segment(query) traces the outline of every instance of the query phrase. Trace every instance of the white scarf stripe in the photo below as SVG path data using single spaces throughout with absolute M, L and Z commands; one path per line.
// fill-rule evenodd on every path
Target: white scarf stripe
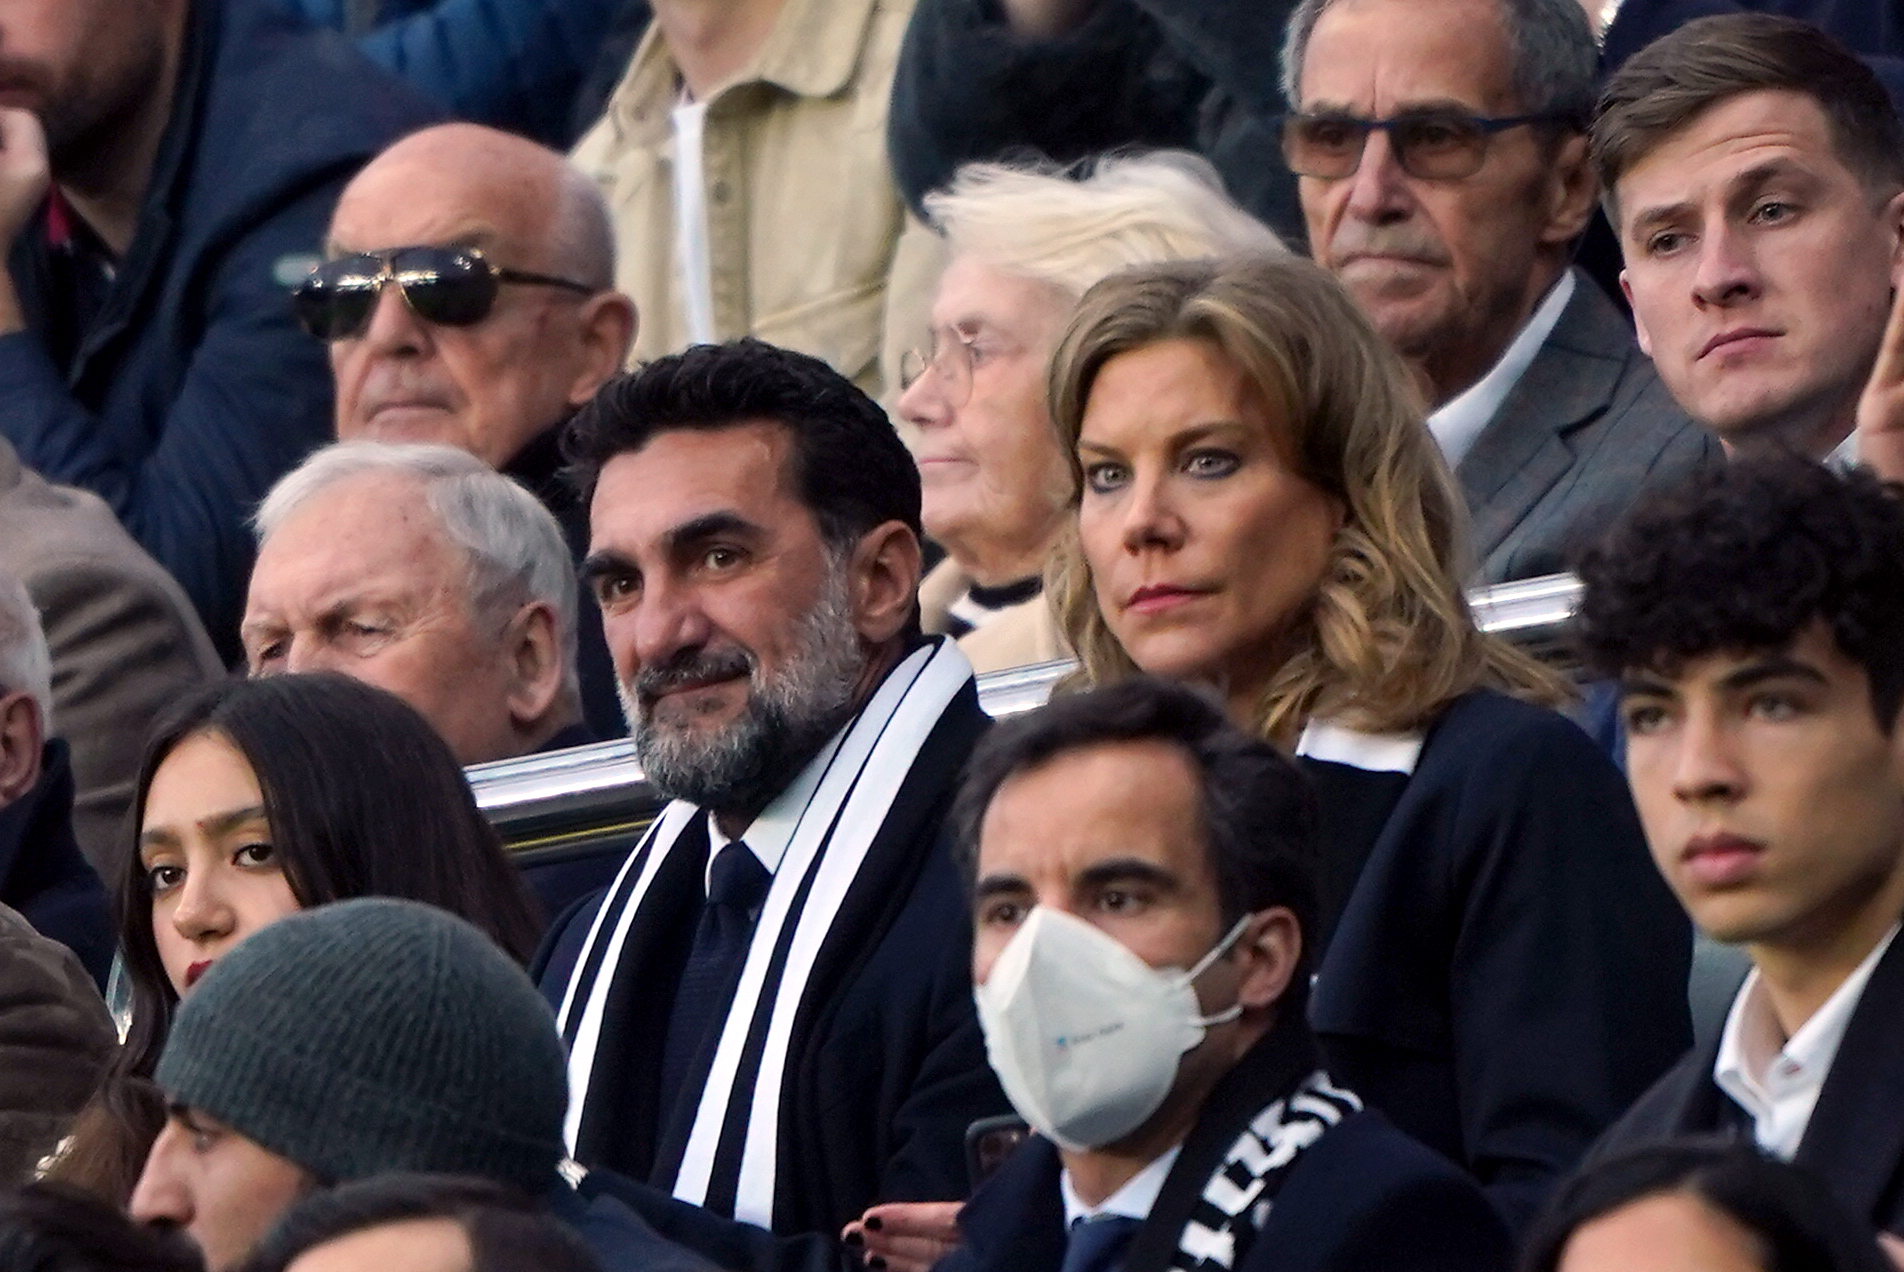
M 825 768 L 776 868 L 698 1103 L 672 1191 L 683 1200 L 703 1205 L 711 1190 L 724 1126 L 736 1112 L 747 1118 L 733 1215 L 742 1220 L 771 1227 L 780 1118 L 780 1097 L 793 1025 L 822 945 L 920 749 L 972 674 L 970 664 L 951 641 L 939 641 L 915 651 L 888 675 L 853 722 L 812 763 Z M 615 918 L 598 913 L 571 978 L 560 1019 L 566 1028 L 580 998 L 582 1014 L 570 1057 L 571 1105 L 565 1128 L 572 1152 L 587 1114 L 589 1081 L 624 943 L 662 863 L 700 809 L 679 802 L 669 805 L 642 843 L 619 874 L 608 895 L 613 899 L 638 860 L 642 874 Z M 749 1092 L 736 1091 L 740 1071 L 753 1049 L 759 1052 L 758 1072 Z M 591 954 L 612 922 L 612 934 L 593 979 L 583 978 Z M 766 1021 L 765 1044 L 750 1050 L 749 1039 L 757 1020 Z M 778 961 L 783 962 L 772 999 L 763 1003 L 763 990 Z M 788 947 L 783 961 L 776 954 L 784 940 Z
M 631 924 L 666 853 L 660 844 L 670 844 L 699 811 L 691 804 L 675 800 L 665 807 L 617 875 L 594 921 L 570 979 L 558 1023 L 565 1033 L 588 961 L 613 907 L 607 902 L 619 893 L 628 872 L 642 862 L 642 874 L 629 900 L 613 918 L 615 926 L 610 943 L 590 984 L 581 1022 L 569 1054 L 569 1102 L 564 1131 L 569 1152 L 574 1155 L 586 1106 L 609 991 Z
M 932 658 L 903 693 L 907 710 L 900 714 L 897 701 L 876 742 L 853 795 L 853 805 L 827 850 L 790 948 L 783 984 L 799 985 L 802 994 L 779 993 L 773 1001 L 764 1053 L 757 1080 L 740 1173 L 735 1217 L 771 1227 L 780 1120 L 780 1098 L 793 1027 L 805 987 L 838 910 L 919 751 L 949 705 L 973 674 L 969 663 L 949 640 L 940 647 L 953 656 Z M 824 925 L 803 921 L 816 907 L 828 916 Z

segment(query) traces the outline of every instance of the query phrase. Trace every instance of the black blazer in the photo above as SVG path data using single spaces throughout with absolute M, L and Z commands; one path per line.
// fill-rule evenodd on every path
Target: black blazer
M 1875 968 L 1854 1011 L 1793 1160 L 1822 1180 L 1849 1212 L 1866 1217 L 1877 1228 L 1904 1236 L 1904 1002 L 1904 939 L 1895 940 Z M 1688 1054 L 1637 1101 L 1593 1149 L 1593 1160 L 1681 1134 L 1724 1134 L 1751 1137 L 1751 1117 L 1719 1089 L 1712 1078 L 1719 1045 L 1718 1034 Z
M 1322 794 L 1324 920 L 1334 917 L 1308 1013 L 1332 1075 L 1416 1139 L 1471 1169 L 1515 1227 L 1525 1224 L 1552 1183 L 1572 1169 L 1596 1138 L 1691 1044 L 1687 991 L 1691 928 L 1652 864 L 1625 781 L 1580 729 L 1557 714 L 1488 690 L 1458 698 L 1431 727 L 1411 777 L 1305 758 Z
M 963 1137 L 970 1122 L 1010 1111 L 987 1064 L 970 982 L 971 933 L 967 891 L 942 829 L 962 763 L 988 722 L 969 683 L 935 727 L 886 818 L 822 948 L 793 1031 L 784 1083 L 773 1230 L 781 1235 L 816 1233 L 830 1246 L 841 1228 L 878 1200 L 956 1200 L 969 1192 Z M 678 1160 L 687 1121 L 657 1107 L 661 1043 L 701 900 L 700 854 L 676 851 L 655 879 L 648 903 L 630 930 L 598 1049 L 596 1072 L 622 1074 L 618 1103 L 584 1129 L 579 1160 L 636 1181 L 671 1178 L 658 1164 Z M 621 1193 L 656 1229 L 721 1261 L 752 1238 L 714 1212 L 676 1202 L 657 1186 Z M 537 963 L 544 994 L 559 1002 L 598 899 L 565 915 Z M 705 836 L 703 819 L 682 832 Z
M 1365 1272 L 1487 1272 L 1512 1265 L 1508 1233 L 1473 1181 L 1451 1164 L 1399 1132 L 1376 1112 L 1352 1113 L 1304 1151 L 1273 1200 L 1269 1217 L 1236 1265 L 1236 1272 Z M 1208 1182 L 1254 1115 L 1294 1087 L 1317 1065 L 1313 1039 L 1297 1014 L 1278 1024 L 1214 1089 L 1123 1262 L 1122 1272 L 1165 1272 Z M 960 1213 L 963 1246 L 938 1264 L 934 1272 L 1056 1272 L 1062 1263 L 1066 1242 L 1057 1148 L 1035 1135 L 1024 1143 Z

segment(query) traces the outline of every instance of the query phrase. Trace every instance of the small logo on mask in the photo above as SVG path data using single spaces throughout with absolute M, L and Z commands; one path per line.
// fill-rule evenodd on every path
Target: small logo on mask
M 1123 1030 L 1124 1024 L 1120 1021 L 1114 1021 L 1090 1032 L 1074 1035 L 1061 1035 L 1054 1039 L 1054 1047 L 1061 1052 L 1102 1039 Z

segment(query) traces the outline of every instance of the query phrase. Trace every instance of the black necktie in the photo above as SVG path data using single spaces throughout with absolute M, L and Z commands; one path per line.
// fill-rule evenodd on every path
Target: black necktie
M 1113 1272 L 1121 1263 L 1127 1247 L 1144 1224 L 1141 1220 L 1114 1214 L 1105 1214 L 1077 1221 L 1071 1226 L 1060 1272 Z
M 709 874 L 708 894 L 674 1001 L 664 1045 L 660 1109 L 676 1108 L 678 1101 L 698 1102 L 698 1093 L 683 1088 L 693 1077 L 701 1051 L 722 1023 L 749 946 L 756 911 L 765 899 L 772 877 L 749 847 L 737 840 L 727 844 L 714 857 Z

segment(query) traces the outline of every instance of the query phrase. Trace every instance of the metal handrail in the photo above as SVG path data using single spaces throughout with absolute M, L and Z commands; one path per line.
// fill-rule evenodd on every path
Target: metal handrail
M 467 772 L 478 803 L 515 852 L 543 854 L 585 850 L 607 838 L 626 838 L 637 832 L 659 809 L 663 801 L 644 781 L 630 741 L 622 739 L 469 767 Z M 1582 588 L 1573 576 L 1561 574 L 1472 590 L 1468 598 L 1478 626 L 1548 659 L 1564 658 L 1567 630 Z M 996 718 L 1038 707 L 1075 664 L 1062 659 L 989 674 L 979 677 L 980 704 Z

